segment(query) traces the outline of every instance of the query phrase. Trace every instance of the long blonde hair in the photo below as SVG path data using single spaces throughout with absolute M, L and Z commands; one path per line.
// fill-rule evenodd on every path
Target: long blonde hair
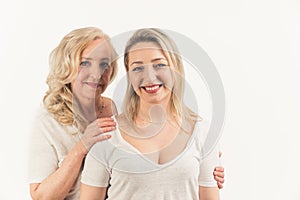
M 43 99 L 44 106 L 49 112 L 53 114 L 55 118 L 60 124 L 65 125 L 70 125 L 74 124 L 74 118 L 77 111 L 74 110 L 73 99 L 73 94 L 71 90 L 71 82 L 77 77 L 78 71 L 80 65 L 80 61 L 82 53 L 87 46 L 94 40 L 103 38 L 109 42 L 107 43 L 111 46 L 112 52 L 112 73 L 110 79 L 110 83 L 116 75 L 117 71 L 117 61 L 116 63 L 117 54 L 109 40 L 110 40 L 109 36 L 107 35 L 101 30 L 95 27 L 87 27 L 85 28 L 81 28 L 74 30 L 69 33 L 63 38 L 59 44 L 51 53 L 49 59 L 50 67 L 50 71 L 46 82 L 48 85 L 48 90 L 45 95 Z
M 174 41 L 170 37 L 160 30 L 155 28 L 146 28 L 137 30 L 133 35 L 127 42 L 124 54 L 124 63 L 127 73 L 129 69 L 128 59 L 131 48 L 138 43 L 143 42 L 152 42 L 158 45 L 162 50 L 164 54 L 167 59 L 170 66 L 174 70 L 175 74 L 174 79 L 175 79 L 174 86 L 172 89 L 172 93 L 168 110 L 169 112 L 189 121 L 195 121 L 198 117 L 195 113 L 190 110 L 183 102 L 184 90 L 184 75 L 185 77 L 183 62 L 177 47 Z M 123 112 L 128 120 L 133 123 L 137 116 L 138 111 L 140 102 L 139 98 L 130 82 L 128 72 L 127 74 L 127 89 L 123 103 Z

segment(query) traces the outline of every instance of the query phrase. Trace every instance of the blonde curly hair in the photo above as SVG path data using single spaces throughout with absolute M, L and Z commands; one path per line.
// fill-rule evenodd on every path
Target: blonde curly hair
M 53 114 L 55 118 L 60 124 L 65 125 L 73 125 L 77 111 L 74 110 L 73 99 L 73 94 L 71 90 L 71 82 L 77 77 L 78 71 L 80 65 L 80 61 L 82 53 L 89 43 L 97 39 L 101 39 L 102 38 L 108 41 L 108 43 L 111 47 L 112 51 L 112 61 L 111 65 L 112 69 L 112 73 L 110 79 L 110 83 L 116 75 L 117 71 L 117 54 L 112 45 L 109 36 L 99 29 L 95 27 L 87 27 L 74 30 L 69 33 L 63 38 L 59 44 L 51 53 L 49 59 L 50 67 L 50 71 L 46 82 L 49 88 L 45 95 L 43 99 L 44 106 L 49 112 Z

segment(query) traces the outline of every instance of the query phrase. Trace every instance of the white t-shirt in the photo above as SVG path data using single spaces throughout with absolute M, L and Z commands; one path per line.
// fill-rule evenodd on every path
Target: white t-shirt
M 75 127 L 71 126 L 63 126 L 56 121 L 52 114 L 46 111 L 45 107 L 41 107 L 38 111 L 38 113 L 34 122 L 32 131 L 30 139 L 29 162 L 29 183 L 40 183 L 59 168 L 61 163 L 65 157 L 73 147 L 79 140 L 79 136 Z M 70 200 L 79 199 L 80 181 L 79 177 L 65 199 Z M 79 173 L 78 177 L 82 176 Z
M 213 177 L 214 167 L 219 165 L 218 148 L 213 148 L 209 155 L 203 158 L 202 153 L 202 149 L 205 138 L 204 123 L 201 121 L 196 123 L 193 133 L 189 140 L 187 145 L 184 151 L 171 161 L 162 165 L 155 163 L 143 155 L 136 149 L 123 139 L 118 129 L 112 132 L 112 138 L 108 140 L 95 144 L 90 151 L 86 158 L 84 169 L 82 175 L 81 182 L 88 185 L 99 187 L 107 187 L 109 182 L 111 185 L 108 190 L 108 199 L 116 200 L 120 199 L 124 200 L 129 199 L 133 200 L 162 199 L 183 200 L 198 199 L 199 190 L 199 186 L 213 187 L 217 187 L 217 184 Z

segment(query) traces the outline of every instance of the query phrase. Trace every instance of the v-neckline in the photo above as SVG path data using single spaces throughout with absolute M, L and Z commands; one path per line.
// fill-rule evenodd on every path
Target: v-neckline
M 194 126 L 193 131 L 183 151 L 182 150 L 179 154 L 169 161 L 162 164 L 157 163 L 150 159 L 142 153 L 135 147 L 131 144 L 125 140 L 121 134 L 121 132 L 118 127 L 116 130 L 117 136 L 119 137 L 121 142 L 132 150 L 139 156 L 144 160 L 152 165 L 153 165 L 158 168 L 163 168 L 168 166 L 174 163 L 182 157 L 190 148 L 194 141 L 194 139 L 197 133 L 196 128 L 197 130 L 199 125 L 199 121 L 196 121 Z

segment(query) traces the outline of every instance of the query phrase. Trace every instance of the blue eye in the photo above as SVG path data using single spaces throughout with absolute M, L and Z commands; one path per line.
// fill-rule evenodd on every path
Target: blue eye
M 137 72 L 142 71 L 144 67 L 142 66 L 139 66 L 135 67 L 131 70 Z
M 167 66 L 167 65 L 163 63 L 158 63 L 160 64 L 154 64 L 154 67 L 157 68 L 162 68 Z
M 105 62 L 101 62 L 99 65 L 102 69 L 106 69 L 110 66 L 109 63 Z
M 86 67 L 91 66 L 91 62 L 87 61 L 82 61 L 80 64 L 80 66 Z

